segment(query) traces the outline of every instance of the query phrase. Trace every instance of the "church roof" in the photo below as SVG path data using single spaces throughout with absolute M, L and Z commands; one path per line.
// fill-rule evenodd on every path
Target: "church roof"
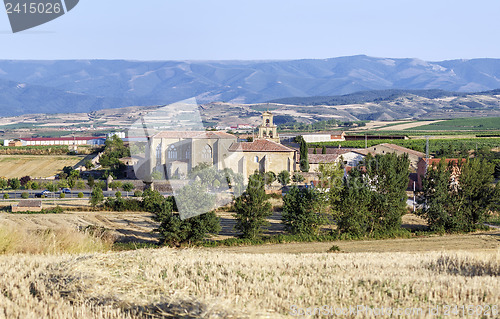
M 215 131 L 164 131 L 154 135 L 153 138 L 163 138 L 184 139 L 236 139 L 236 136 L 225 132 Z
M 234 143 L 229 147 L 229 151 L 256 152 L 294 152 L 295 150 L 278 143 L 271 141 L 263 139 L 257 139 L 252 142 L 240 142 Z

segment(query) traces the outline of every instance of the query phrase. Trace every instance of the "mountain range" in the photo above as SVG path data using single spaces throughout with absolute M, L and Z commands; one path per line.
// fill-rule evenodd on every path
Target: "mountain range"
M 500 89 L 500 59 L 479 59 L 430 62 L 414 59 L 398 59 L 363 56 L 351 56 L 327 59 L 268 61 L 134 61 L 112 60 L 66 60 L 50 61 L 0 60 L 0 116 L 11 116 L 30 113 L 90 112 L 108 108 L 136 106 L 162 105 L 196 96 L 199 103 L 219 102 L 244 103 L 258 103 L 290 97 L 319 97 L 343 95 L 361 91 L 396 89 L 425 90 L 440 90 L 462 92 L 474 92 Z

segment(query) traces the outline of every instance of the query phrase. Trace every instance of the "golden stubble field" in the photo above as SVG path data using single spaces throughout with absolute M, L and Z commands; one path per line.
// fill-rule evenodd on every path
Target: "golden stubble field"
M 34 178 L 44 178 L 49 177 L 61 172 L 63 167 L 68 166 L 74 166 L 84 158 L 81 156 L 47 156 L 13 155 L 0 155 L 0 177 L 13 178 L 17 177 L 18 178 L 25 176 L 30 176 Z
M 485 312 L 500 301 L 500 251 L 489 252 L 349 253 L 287 254 L 254 254 L 232 253 L 217 249 L 191 249 L 177 250 L 165 248 L 114 253 L 101 253 L 81 255 L 53 255 L 41 256 L 19 255 L 0 257 L 0 318 L 139 318 L 179 317 L 188 318 L 270 318 L 289 317 L 310 307 L 329 306 L 322 311 L 341 311 L 350 307 L 372 307 L 413 312 L 406 318 L 430 318 L 429 307 L 440 310 L 442 315 L 446 305 L 482 305 Z M 354 318 L 374 317 L 368 310 L 361 309 L 341 317 Z M 451 317 L 463 317 L 449 313 Z

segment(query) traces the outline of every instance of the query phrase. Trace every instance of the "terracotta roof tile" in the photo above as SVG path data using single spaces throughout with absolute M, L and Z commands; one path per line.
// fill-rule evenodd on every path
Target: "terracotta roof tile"
M 261 139 L 257 139 L 252 142 L 242 142 L 234 143 L 229 147 L 229 151 L 234 151 L 255 152 L 292 152 L 296 150 L 287 147 L 281 144 L 267 140 Z

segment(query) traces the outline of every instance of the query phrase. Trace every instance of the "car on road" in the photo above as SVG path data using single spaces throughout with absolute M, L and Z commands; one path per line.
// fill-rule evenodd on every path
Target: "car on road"
M 63 188 L 61 191 L 62 193 L 69 194 L 71 193 L 71 189 L 67 188 Z
M 44 196 L 46 197 L 50 195 L 51 194 L 53 193 L 48 190 L 44 190 L 40 192 L 35 194 L 35 198 L 36 197 L 40 198 Z

